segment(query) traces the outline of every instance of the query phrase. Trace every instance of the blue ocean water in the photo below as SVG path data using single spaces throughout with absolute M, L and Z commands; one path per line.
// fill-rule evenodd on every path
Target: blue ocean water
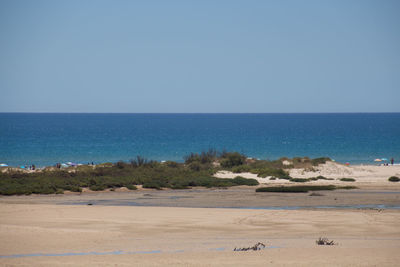
M 115 162 L 119 160 L 128 160 L 138 155 L 155 160 L 168 160 L 183 161 L 183 157 L 191 152 L 199 152 L 211 148 L 242 152 L 248 156 L 263 159 L 276 159 L 282 157 L 306 156 L 315 157 L 328 156 L 340 162 L 372 164 L 375 158 L 393 158 L 400 162 L 400 113 L 277 114 L 100 114 L 0 113 L 0 162 L 14 166 L 34 164 L 38 166 L 53 165 L 58 162 L 67 162 L 88 163 Z

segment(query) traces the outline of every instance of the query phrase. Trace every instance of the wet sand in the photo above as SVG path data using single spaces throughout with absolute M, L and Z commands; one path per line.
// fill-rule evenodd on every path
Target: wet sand
M 223 189 L 211 188 L 213 189 L 201 188 L 197 188 L 182 190 L 172 190 L 168 189 L 162 190 L 143 189 L 139 187 L 139 190 L 131 191 L 124 189 L 116 189 L 116 191 L 100 192 L 69 193 L 58 195 L 3 196 L 0 196 L 0 203 L 19 204 L 43 204 L 84 205 L 88 204 L 99 205 L 128 206 L 154 206 L 200 208 L 257 208 L 280 207 L 288 207 L 311 208 L 321 206 L 330 206 L 347 207 L 365 205 L 373 205 L 377 206 L 382 205 L 389 207 L 400 207 L 400 183 L 393 183 L 389 182 L 385 185 L 376 186 L 375 188 L 360 186 L 360 183 L 352 183 L 340 182 L 344 185 L 357 185 L 360 189 L 347 190 L 319 191 L 317 195 L 310 193 L 255 193 L 255 186 L 240 186 Z M 290 183 L 292 184 L 301 185 L 310 183 Z

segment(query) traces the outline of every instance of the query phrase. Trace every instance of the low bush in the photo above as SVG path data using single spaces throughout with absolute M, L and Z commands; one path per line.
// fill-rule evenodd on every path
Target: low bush
M 195 162 L 191 162 L 189 165 L 189 168 L 193 171 L 200 171 L 202 167 L 201 163 L 196 161 L 193 161 Z
M 148 161 L 147 159 L 140 156 L 136 156 L 136 158 L 135 159 L 131 159 L 130 162 L 130 163 L 132 167 L 136 167 L 145 166 L 150 164 L 150 165 L 154 162 L 152 161 Z
M 106 189 L 107 187 L 104 185 L 99 185 L 95 184 L 97 185 L 91 185 L 89 188 L 90 190 L 95 191 L 101 191 Z
M 221 162 L 220 160 L 221 167 L 226 168 L 231 168 L 235 166 L 243 165 L 245 162 L 246 157 L 243 155 L 237 152 L 227 152 L 223 154 L 222 157 Z
M 341 178 L 340 181 L 349 182 L 354 182 L 357 181 L 353 178 Z
M 320 180 L 335 180 L 332 178 L 327 178 L 323 176 L 320 175 L 320 176 L 309 178 L 309 179 L 313 181 Z
M 270 176 L 282 179 L 291 179 L 290 175 L 285 171 L 282 169 L 277 169 L 267 168 L 263 168 L 265 169 L 253 170 L 252 171 L 253 173 L 257 173 L 258 175 L 256 176 L 264 178 Z
M 172 189 L 188 189 L 189 187 L 187 185 L 179 184 L 174 184 L 169 187 Z
M 172 161 L 166 161 L 164 164 L 169 167 L 174 168 L 178 168 L 179 166 L 180 165 L 176 162 Z
M 204 151 L 199 154 L 197 153 L 192 153 L 184 157 L 185 163 L 185 164 L 189 164 L 195 162 L 202 164 L 212 163 L 213 161 L 217 159 L 217 155 L 218 153 L 217 151 L 213 149 L 209 149 L 208 151 L 204 152 Z
M 259 185 L 259 182 L 255 179 L 250 179 L 239 176 L 238 176 L 233 179 L 232 178 L 232 182 L 236 184 L 237 185 L 245 185 L 252 186 Z
M 322 194 L 321 193 L 313 192 L 312 192 L 312 193 L 308 195 L 310 196 L 326 196 Z
M 266 168 L 273 169 L 280 169 L 285 168 L 288 166 L 284 166 L 282 162 L 282 160 L 269 161 L 267 160 L 255 160 L 249 164 L 250 167 L 255 170 L 258 170 Z
M 122 161 L 119 161 L 114 165 L 118 167 L 117 168 L 121 169 L 125 168 L 126 165 L 127 164 Z
M 308 182 L 311 180 L 307 178 L 292 178 L 288 181 L 295 182 Z
M 250 172 L 252 168 L 248 165 L 239 165 L 241 166 L 236 166 L 232 168 L 232 172 L 237 173 Z
M 141 185 L 145 188 L 152 188 L 159 189 L 163 188 L 184 189 L 197 186 L 208 187 L 227 187 L 241 185 L 253 186 L 258 184 L 257 180 L 238 177 L 231 179 L 214 177 L 215 172 L 222 169 L 231 170 L 235 172 L 251 172 L 256 174 L 260 177 L 272 176 L 271 181 L 277 178 L 284 179 L 291 179 L 281 160 L 270 161 L 266 160 L 247 160 L 245 156 L 236 152 L 225 152 L 219 153 L 214 150 L 199 153 L 193 153 L 185 158 L 185 163 L 169 161 L 161 163 L 138 156 L 128 163 L 121 161 L 114 163 L 106 163 L 93 166 L 81 166 L 62 169 L 48 168 L 31 173 L 9 169 L 4 172 L 0 172 L 0 195 L 48 194 L 61 193 L 65 191 L 82 192 L 82 188 L 89 188 L 95 191 L 125 187 L 131 190 L 135 190 L 137 185 Z M 299 158 L 299 162 L 311 166 L 311 160 L 307 158 Z
M 316 185 L 311 185 L 309 186 L 289 186 L 269 187 L 264 187 L 258 188 L 257 187 L 256 192 L 273 192 L 292 193 L 306 193 L 310 191 L 334 190 L 337 188 L 333 185 L 324 185 L 320 186 Z
M 155 182 L 147 182 L 143 184 L 142 187 L 145 188 L 149 188 L 153 189 L 162 190 L 162 186 L 159 183 Z
M 62 189 L 67 190 L 73 192 L 82 192 L 82 188 L 81 188 L 78 186 L 67 186 L 69 185 L 66 186 Z
M 311 160 L 311 164 L 314 166 L 318 166 L 319 164 L 323 164 L 327 162 L 327 161 L 331 161 L 331 159 L 327 157 L 321 157 L 319 158 L 315 158 Z
M 127 187 L 126 188 L 130 190 L 137 190 L 137 187 L 135 185 L 129 184 L 125 186 Z
M 327 157 L 323 157 L 311 159 L 308 157 L 296 157 L 292 159 L 293 164 L 292 164 L 294 168 L 303 168 L 312 169 L 313 166 L 318 166 L 319 164 L 323 164 L 327 162 L 327 161 L 331 161 L 331 159 Z
M 354 186 L 337 186 L 336 189 L 344 189 L 345 190 L 358 189 L 358 187 Z
M 399 182 L 400 180 L 400 178 L 395 176 L 390 176 L 392 177 L 388 178 L 388 181 L 393 182 Z

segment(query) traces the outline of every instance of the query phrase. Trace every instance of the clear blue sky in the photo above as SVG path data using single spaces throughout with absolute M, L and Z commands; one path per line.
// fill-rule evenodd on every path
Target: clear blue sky
M 285 1 L 217 1 L 72 1 L 40 1 L 0 0 L 0 112 L 400 112 L 400 1 L 338 1 Z

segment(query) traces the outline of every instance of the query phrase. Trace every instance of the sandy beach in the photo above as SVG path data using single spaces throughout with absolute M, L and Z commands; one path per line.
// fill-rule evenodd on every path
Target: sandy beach
M 395 266 L 400 258 L 397 252 L 400 245 L 400 236 L 398 224 L 400 217 L 399 211 L 355 210 L 330 210 L 318 211 L 312 210 L 278 211 L 225 209 L 154 207 L 77 206 L 9 204 L 0 206 L 2 216 L 0 220 L 1 252 L 0 265 L 50 266 L 59 265 L 85 266 L 89 265 L 144 266 L 177 265 L 181 266 L 252 265 L 263 266 L 268 263 L 277 266 L 316 266 L 320 265 L 341 266 L 364 266 L 368 265 Z M 235 252 L 233 248 L 253 245 L 257 242 L 263 242 L 268 247 L 261 251 Z M 339 245 L 331 246 L 317 246 L 314 241 L 320 236 L 332 239 Z
M 112 192 L 99 192 L 67 193 L 63 195 L 0 196 L 0 266 L 176 266 L 236 266 L 240 265 L 261 266 L 397 266 L 400 259 L 398 251 L 400 247 L 400 184 L 387 181 L 388 176 L 400 174 L 399 166 L 347 166 L 335 164 L 324 164 L 316 171 L 292 170 L 293 177 L 314 177 L 318 175 L 334 178 L 343 177 L 343 171 L 349 172 L 345 177 L 353 177 L 357 181 L 350 183 L 360 188 L 355 190 L 322 191 L 317 197 L 307 193 L 255 193 L 255 187 L 241 186 L 224 189 L 193 188 L 189 190 L 161 190 L 140 189 L 136 191 L 119 190 Z M 264 243 L 267 247 L 259 251 L 232 251 L 236 248 L 251 246 L 258 242 Z M 318 246 L 315 242 L 320 236 L 336 242 L 334 246 Z M 339 180 L 319 181 L 309 183 L 350 184 Z M 267 180 L 267 184 L 287 184 L 286 180 Z

